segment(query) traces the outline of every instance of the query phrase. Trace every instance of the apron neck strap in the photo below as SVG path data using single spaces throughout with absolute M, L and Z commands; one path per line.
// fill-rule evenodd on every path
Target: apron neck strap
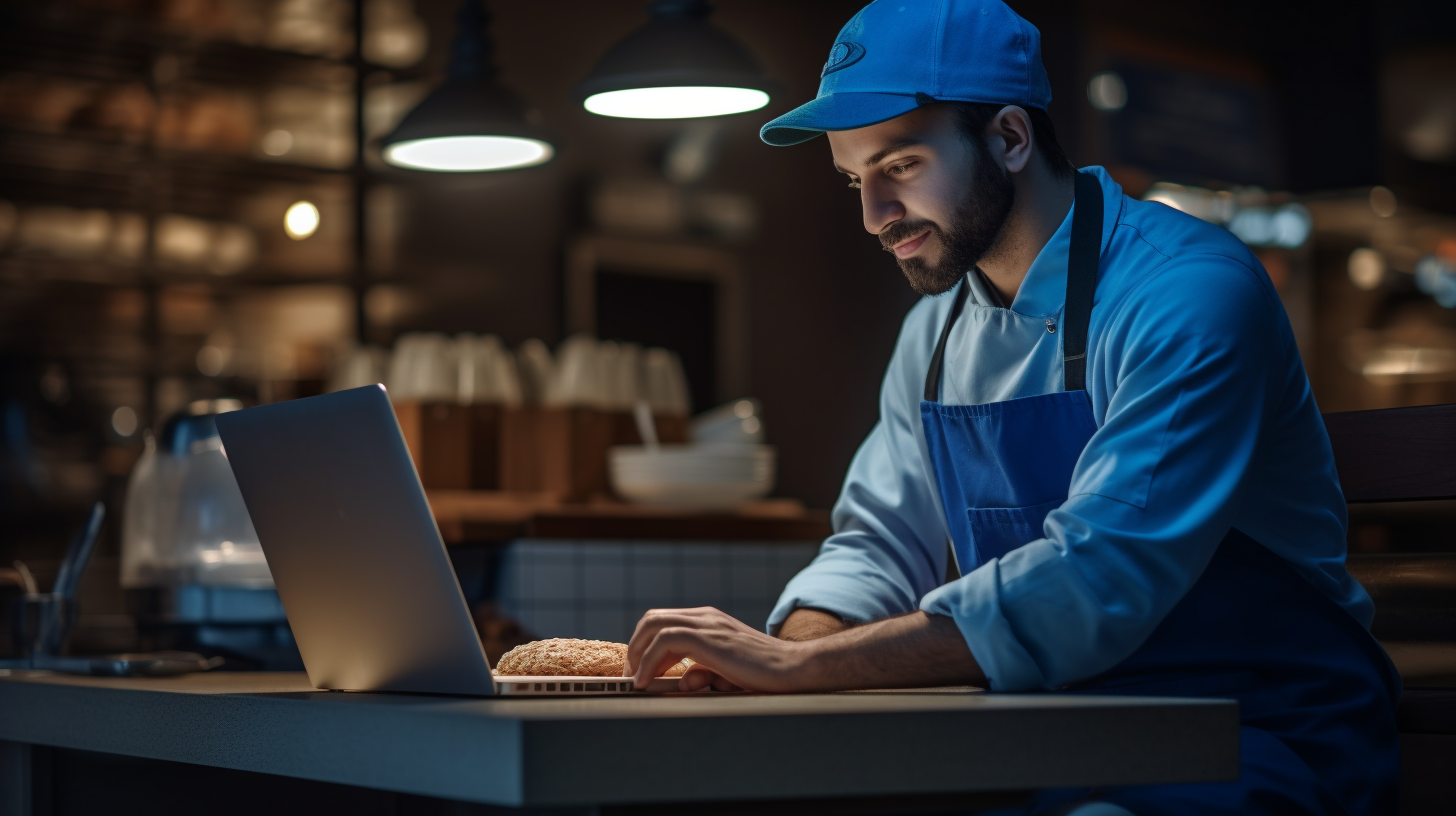
M 1086 349 L 1100 254 L 1103 219 L 1103 198 L 1100 184 L 1094 175 L 1078 172 L 1076 176 L 1075 199 L 1064 308 L 1063 331 L 1064 391 L 1084 390 L 1086 386 Z
M 962 279 L 947 319 L 942 329 L 928 369 L 924 390 L 924 400 L 930 402 L 938 402 L 938 393 L 945 348 L 949 334 L 966 300 L 970 287 L 969 281 Z
M 1078 171 L 1075 179 L 1073 220 L 1068 265 L 1062 336 L 1064 370 L 1064 391 L 1085 390 L 1086 348 L 1100 255 L 1103 217 L 1103 201 L 1101 185 L 1095 176 Z M 962 310 L 970 288 L 970 282 L 963 280 L 939 337 L 927 373 L 924 390 L 924 401 L 938 402 L 945 348 L 953 326 Z

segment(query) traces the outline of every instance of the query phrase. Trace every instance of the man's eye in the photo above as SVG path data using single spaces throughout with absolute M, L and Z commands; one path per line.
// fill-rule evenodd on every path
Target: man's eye
M 917 162 L 911 162 L 892 166 L 886 171 L 893 175 L 901 175 L 914 166 Z

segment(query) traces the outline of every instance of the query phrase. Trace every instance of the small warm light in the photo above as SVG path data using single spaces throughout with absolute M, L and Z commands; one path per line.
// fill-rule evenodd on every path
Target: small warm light
M 1121 110 L 1127 104 L 1127 90 L 1124 80 L 1114 71 L 1105 71 L 1094 75 L 1089 82 L 1087 92 L 1090 103 L 1098 110 L 1109 112 Z
M 388 146 L 382 155 L 388 163 L 405 168 L 445 172 L 474 172 L 507 169 L 540 165 L 553 157 L 554 151 L 550 144 L 535 139 L 501 136 L 456 136 L 405 141 Z
M 1348 260 L 1347 271 L 1352 283 L 1362 290 L 1373 290 L 1380 285 L 1384 277 L 1386 266 L 1384 258 L 1378 251 L 1367 247 L 1357 249 L 1351 252 Z
M 1389 188 L 1382 186 L 1375 186 L 1369 193 L 1369 203 L 1372 210 L 1376 215 L 1382 218 L 1388 218 L 1394 216 L 1397 210 L 1398 204 L 1395 194 Z
M 320 223 L 320 215 L 316 206 L 309 201 L 298 201 L 290 206 L 285 213 L 284 222 L 285 230 L 289 236 L 295 240 L 303 240 L 315 233 Z
M 294 142 L 293 135 L 289 131 L 281 129 L 275 129 L 264 135 L 261 141 L 261 148 L 264 153 L 271 156 L 281 156 L 286 154 L 292 149 Z
M 585 100 L 584 107 L 590 112 L 605 116 L 641 119 L 666 119 L 693 118 L 733 114 L 760 109 L 768 104 L 770 97 L 763 91 L 745 88 L 702 86 L 635 88 L 594 94 Z
M 754 416 L 743 419 L 741 426 L 742 431 L 748 435 L 752 435 L 758 433 L 762 426 L 760 420 Z
M 215 377 L 223 372 L 227 364 L 229 355 L 226 350 L 214 345 L 206 345 L 199 350 L 196 356 L 196 364 L 199 372 L 206 376 Z
M 745 419 L 751 417 L 754 412 L 754 404 L 749 400 L 741 400 L 734 404 L 734 414 L 741 419 Z
M 134 409 L 128 406 L 121 406 L 114 410 L 111 417 L 111 425 L 114 432 L 120 437 L 129 437 L 136 433 L 139 424 L 137 415 Z

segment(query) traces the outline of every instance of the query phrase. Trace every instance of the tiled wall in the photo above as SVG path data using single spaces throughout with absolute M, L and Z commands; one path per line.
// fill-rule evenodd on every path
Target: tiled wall
M 714 606 L 755 627 L 762 628 L 785 583 L 814 558 L 819 542 L 649 542 L 524 539 L 510 543 L 501 565 L 499 600 L 502 612 L 518 620 L 536 637 L 575 637 L 627 642 L 641 614 L 652 607 Z

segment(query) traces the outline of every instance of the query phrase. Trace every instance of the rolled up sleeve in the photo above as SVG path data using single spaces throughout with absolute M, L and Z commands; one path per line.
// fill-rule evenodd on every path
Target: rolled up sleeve
M 768 619 L 768 632 L 775 633 L 794 608 L 819 608 L 852 622 L 868 622 L 916 610 L 919 599 L 939 583 L 946 571 L 946 528 L 927 472 L 922 447 L 918 397 L 928 354 L 922 347 L 931 344 L 950 298 L 922 301 L 907 317 L 881 388 L 879 421 L 856 453 L 832 516 L 834 534 L 825 541 L 814 561 L 789 582 Z
M 1276 294 L 1261 272 L 1225 257 L 1194 257 L 1160 268 L 1120 302 L 1090 356 L 1107 398 L 1105 417 L 1076 464 L 1067 501 L 1046 517 L 1043 536 L 924 596 L 920 609 L 953 617 L 994 690 L 1054 689 L 1098 674 L 1121 662 L 1141 645 L 1203 572 L 1230 526 L 1281 381 L 1273 372 L 1293 341 Z

